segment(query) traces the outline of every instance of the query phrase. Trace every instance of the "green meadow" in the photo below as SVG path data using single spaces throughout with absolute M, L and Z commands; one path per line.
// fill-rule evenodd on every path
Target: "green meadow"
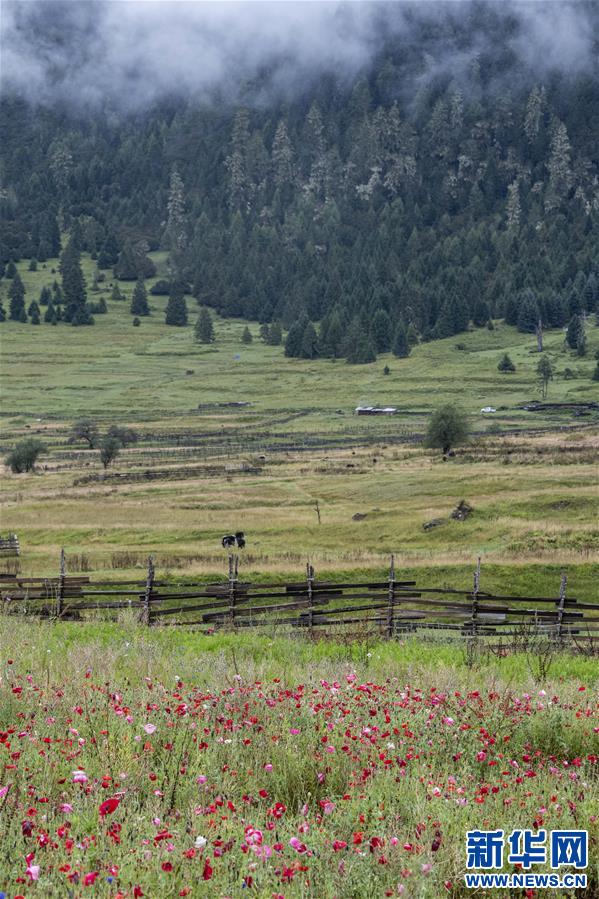
M 2 530 L 16 530 L 23 545 L 22 572 L 51 574 L 64 545 L 72 570 L 100 571 L 115 577 L 142 570 L 151 551 L 160 569 L 172 575 L 211 578 L 224 572 L 221 534 L 242 528 L 249 536 L 242 562 L 245 576 L 283 577 L 300 572 L 308 555 L 320 572 L 384 570 L 393 551 L 401 568 L 435 583 L 469 584 L 476 556 L 481 555 L 487 585 L 556 590 L 562 566 L 570 573 L 572 592 L 590 593 L 599 551 L 597 524 L 597 416 L 528 412 L 519 407 L 540 397 L 535 339 L 503 324 L 416 346 L 407 360 L 384 355 L 371 365 L 352 366 L 342 361 L 287 359 L 281 347 L 264 346 L 253 323 L 253 344 L 240 343 L 245 321 L 215 319 L 216 343 L 204 347 L 192 337 L 198 303 L 188 296 L 189 326 L 181 329 L 164 324 L 165 297 L 149 297 L 152 314 L 134 328 L 128 307 L 132 284 L 120 284 L 126 302 L 111 302 L 111 276 L 92 293 L 93 261 L 83 259 L 91 301 L 106 297 L 109 311 L 91 327 L 6 322 L 0 328 L 2 379 L 2 449 L 5 453 L 21 437 L 35 435 L 49 447 L 33 474 L 2 473 Z M 597 383 L 592 381 L 599 330 L 589 323 L 587 357 L 580 358 L 565 349 L 563 332 L 547 332 L 544 346 L 556 369 L 547 400 L 555 402 L 586 402 L 597 398 Z M 444 402 L 457 402 L 469 413 L 472 439 L 447 463 L 420 443 L 430 411 Z M 141 439 L 103 472 L 97 451 L 67 441 L 73 420 L 92 417 L 103 430 L 116 421 L 137 428 Z M 56 276 L 51 261 L 34 273 L 20 266 L 29 304 Z M 356 405 L 396 405 L 399 414 L 386 418 L 354 415 Z M 467 522 L 452 521 L 449 513 L 462 498 L 475 508 Z M 516 365 L 516 373 L 500 374 L 496 364 L 507 351 Z M 164 255 L 154 254 L 159 276 L 164 274 Z M 438 517 L 443 524 L 425 532 L 423 524 Z M 498 411 L 489 415 L 479 411 L 488 404 Z

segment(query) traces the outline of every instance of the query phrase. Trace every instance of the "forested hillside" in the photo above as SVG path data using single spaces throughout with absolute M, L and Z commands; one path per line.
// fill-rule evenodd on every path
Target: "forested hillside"
M 71 236 L 64 263 L 72 299 L 61 319 L 80 325 L 94 320 L 75 272 L 78 252 L 88 251 L 107 275 L 130 281 L 155 274 L 147 252 L 161 247 L 169 250 L 169 276 L 163 292 L 188 292 L 225 315 L 296 326 L 287 352 L 292 355 L 344 355 L 343 344 L 352 328 L 358 361 L 366 361 L 373 350 L 389 350 L 394 340 L 441 338 L 501 317 L 525 330 L 563 326 L 576 314 L 595 312 L 599 296 L 599 85 L 597 73 L 549 74 L 543 80 L 506 50 L 506 38 L 515 23 L 490 4 L 475 8 L 457 33 L 452 22 L 422 24 L 417 42 L 388 39 L 367 69 L 351 80 L 322 75 L 285 100 L 262 96 L 258 78 L 234 105 L 214 97 L 164 99 L 141 111 L 117 114 L 109 109 L 35 105 L 14 93 L 2 96 L 2 202 L 1 263 L 6 301 L 13 262 L 26 258 L 40 264 L 59 253 Z M 459 47 L 470 60 L 459 74 L 428 65 L 442 43 Z M 472 53 L 482 29 L 490 39 L 485 54 Z

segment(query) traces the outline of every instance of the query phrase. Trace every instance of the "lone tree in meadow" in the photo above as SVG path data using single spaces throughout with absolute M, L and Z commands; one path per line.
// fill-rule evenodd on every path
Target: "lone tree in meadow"
M 122 447 L 121 441 L 114 437 L 105 436 L 100 443 L 100 456 L 102 464 L 105 470 L 118 456 Z
M 431 448 L 440 448 L 445 456 L 453 447 L 467 440 L 469 432 L 468 422 L 465 413 L 458 407 L 452 404 L 448 404 L 435 410 L 430 418 L 424 444 Z
M 97 425 L 90 419 L 85 418 L 75 421 L 72 427 L 68 442 L 73 443 L 82 440 L 87 443 L 90 449 L 94 449 L 98 443 L 99 435 Z
M 242 333 L 241 340 L 242 344 L 248 345 L 252 343 L 253 339 L 252 334 L 248 326 L 246 325 Z
M 137 282 L 133 292 L 130 308 L 130 313 L 135 316 L 146 316 L 150 315 L 150 312 L 144 280 L 140 277 Z
M 548 357 L 544 355 L 539 361 L 536 368 L 537 375 L 541 386 L 542 397 L 546 398 L 548 391 L 549 382 L 553 379 L 555 371 L 553 365 Z
M 198 316 L 194 329 L 195 340 L 204 344 L 208 344 L 215 341 L 215 333 L 211 315 L 208 309 L 202 308 Z
M 28 472 L 34 470 L 37 459 L 47 449 L 44 443 L 34 438 L 28 438 L 17 443 L 15 447 L 5 458 L 5 464 L 10 467 L 13 473 L 19 473 Z
M 515 365 L 508 354 L 506 352 L 499 362 L 497 367 L 500 372 L 505 373 L 513 372 L 517 369 Z
M 165 322 L 167 325 L 180 326 L 186 326 L 188 322 L 187 306 L 184 294 L 183 285 L 179 282 L 172 282 L 170 293 L 165 313 Z

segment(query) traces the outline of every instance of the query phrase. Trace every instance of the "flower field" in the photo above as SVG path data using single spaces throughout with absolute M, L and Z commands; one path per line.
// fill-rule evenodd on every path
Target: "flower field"
M 411 648 L 404 661 L 367 657 L 309 655 L 279 663 L 275 653 L 294 651 L 271 643 L 273 657 L 256 661 L 247 639 L 240 647 L 195 651 L 190 633 L 184 651 L 175 649 L 176 639 L 113 629 L 77 642 L 76 626 L 13 625 L 0 634 L 0 835 L 2 850 L 0 893 L 3 897 L 194 897 L 421 897 L 464 896 L 465 834 L 468 829 L 589 829 L 588 897 L 598 895 L 597 862 L 599 722 L 591 665 L 567 673 L 568 660 L 556 665 L 556 678 L 542 685 L 526 675 L 487 667 L 474 672 L 442 655 Z

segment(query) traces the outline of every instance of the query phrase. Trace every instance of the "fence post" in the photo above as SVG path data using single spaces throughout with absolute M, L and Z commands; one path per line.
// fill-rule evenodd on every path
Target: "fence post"
M 479 590 L 480 584 L 481 557 L 478 557 L 473 582 L 472 605 L 472 632 L 473 636 L 477 636 L 478 601 Z
M 229 566 L 229 614 L 232 625 L 235 627 L 236 589 L 238 573 L 238 556 L 236 555 L 230 554 L 228 558 Z
M 142 601 L 142 607 L 140 619 L 142 624 L 148 626 L 150 623 L 150 601 L 154 586 L 155 572 L 153 558 L 150 554 L 148 557 L 148 563 L 146 583 Z
M 56 611 L 57 617 L 61 617 L 63 612 L 64 594 L 66 571 L 66 561 L 64 548 L 62 547 L 60 555 L 60 569 L 57 587 L 56 604 Z
M 306 565 L 307 589 L 308 613 L 308 624 L 311 636 L 313 636 L 313 597 L 314 575 L 314 569 L 309 560 Z
M 557 622 L 557 640 L 560 646 L 563 641 L 563 620 L 565 600 L 566 596 L 567 576 L 563 571 L 561 577 L 558 605 Z
M 391 638 L 393 634 L 394 624 L 395 585 L 395 572 L 394 555 L 391 555 L 388 592 L 388 601 L 386 627 L 386 633 L 387 639 Z

